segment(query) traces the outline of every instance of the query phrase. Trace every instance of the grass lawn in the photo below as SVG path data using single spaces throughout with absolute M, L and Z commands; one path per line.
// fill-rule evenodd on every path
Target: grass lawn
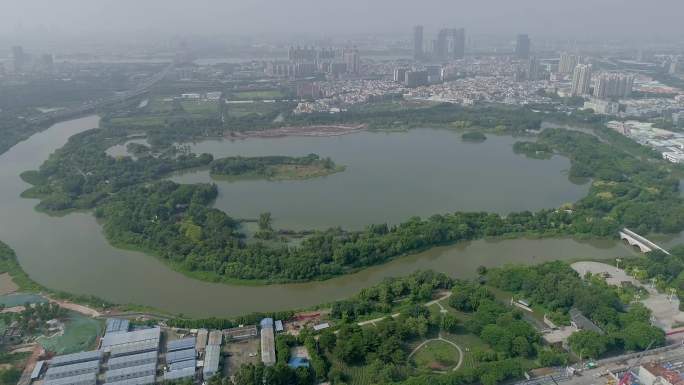
M 159 116 L 150 115 L 146 116 L 119 117 L 111 119 L 110 123 L 115 126 L 144 127 L 159 125 L 163 125 L 165 121 L 166 117 L 164 116 Z
M 266 100 L 281 99 L 287 96 L 279 90 L 257 90 L 255 91 L 240 91 L 231 93 L 226 97 L 230 100 Z
M 398 100 L 393 101 L 385 101 L 381 102 L 360 104 L 352 107 L 351 110 L 359 112 L 371 113 L 374 112 L 384 112 L 403 111 L 413 109 L 418 109 L 432 107 L 439 103 L 428 101 Z
M 205 100 L 184 100 L 180 102 L 185 112 L 195 115 L 210 115 L 218 113 L 218 102 L 214 100 L 209 101 Z
M 454 333 L 440 332 L 443 338 L 453 342 L 460 346 L 464 354 L 463 363 L 461 368 L 470 368 L 475 366 L 475 361 L 473 357 L 473 350 L 478 349 L 489 349 L 489 346 L 477 336 L 467 331 L 463 325 L 468 320 L 473 316 L 471 314 L 458 311 L 452 308 L 445 303 L 448 301 L 443 301 L 443 305 L 446 310 L 457 317 L 460 323 L 457 329 Z M 439 313 L 440 309 L 436 304 L 429 307 L 429 308 L 432 313 Z
M 173 109 L 173 101 L 167 101 L 163 100 L 168 98 L 167 97 L 163 97 L 155 97 L 149 100 L 149 104 L 147 107 L 147 111 L 153 114 L 158 114 L 171 112 Z
M 450 370 L 458 364 L 459 357 L 459 353 L 457 349 L 449 343 L 442 341 L 431 341 L 425 345 L 412 356 L 412 360 L 419 369 L 426 369 L 440 371 Z
M 226 106 L 226 110 L 229 116 L 235 118 L 239 118 L 254 114 L 261 116 L 263 116 L 277 113 L 292 109 L 289 103 L 276 103 L 255 102 L 251 103 L 231 103 Z

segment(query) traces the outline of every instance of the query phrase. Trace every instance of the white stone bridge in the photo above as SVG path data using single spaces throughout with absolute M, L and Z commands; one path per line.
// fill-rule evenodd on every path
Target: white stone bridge
M 659 250 L 669 255 L 670 253 L 666 250 L 653 242 L 627 228 L 623 228 L 623 229 L 619 231 L 620 239 L 632 246 L 639 249 L 642 253 L 646 253 L 655 250 Z

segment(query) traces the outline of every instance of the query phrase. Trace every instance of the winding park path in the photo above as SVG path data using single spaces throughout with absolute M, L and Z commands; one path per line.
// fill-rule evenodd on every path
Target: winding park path
M 440 313 L 446 313 L 447 311 L 440 302 L 446 299 L 448 299 L 452 294 L 451 290 L 441 297 L 431 301 L 424 303 L 424 306 L 427 307 L 437 304 L 440 308 Z M 377 318 L 356 323 L 359 326 L 364 326 L 370 324 L 376 325 L 376 323 L 388 318 L 387 316 Z M 394 318 L 399 317 L 400 313 L 393 313 L 389 317 Z
M 428 344 L 432 342 L 442 341 L 451 345 L 456 348 L 459 353 L 459 357 L 458 362 L 452 370 L 453 372 L 459 369 L 463 363 L 464 355 L 463 351 L 460 346 L 453 342 L 444 338 L 439 334 L 438 338 L 430 339 L 424 341 L 412 350 L 407 359 L 409 359 L 422 348 Z

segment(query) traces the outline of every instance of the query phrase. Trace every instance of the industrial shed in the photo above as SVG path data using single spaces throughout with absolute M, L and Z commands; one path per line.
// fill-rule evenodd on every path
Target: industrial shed
M 56 356 L 49 361 L 50 367 L 54 367 L 68 365 L 85 362 L 92 361 L 101 361 L 104 354 L 100 351 L 86 351 L 82 352 L 64 355 Z
M 121 368 L 151 364 L 151 363 L 156 364 L 158 355 L 156 351 L 151 351 L 149 352 L 124 356 L 114 357 L 109 360 L 108 365 L 109 370 L 121 369 Z
M 260 322 L 261 330 L 261 357 L 262 361 L 266 366 L 270 366 L 276 363 L 275 347 L 274 324 L 273 319 L 269 318 L 265 318 Z
M 191 360 L 195 359 L 197 355 L 195 349 L 189 349 L 170 352 L 166 354 L 166 363 L 169 364 L 182 361 Z
M 67 365 L 60 366 L 56 366 L 49 367 L 44 378 L 48 380 L 77 376 L 85 374 L 94 373 L 98 373 L 100 368 L 100 361 L 89 361 L 87 362 L 83 362 Z
M 131 367 L 122 368 L 120 369 L 110 370 L 105 373 L 105 382 L 107 383 L 120 381 L 132 379 L 141 377 L 154 376 L 156 373 L 156 364 L 147 364 Z
M 112 347 L 110 351 L 110 357 L 116 357 L 137 354 L 145 352 L 153 351 L 157 352 L 159 347 L 159 342 L 154 340 L 148 341 L 143 341 L 126 345 L 123 345 Z
M 218 372 L 219 365 L 221 354 L 221 349 L 220 345 L 207 345 L 205 354 L 203 372 L 204 380 L 208 379 Z
M 128 332 L 130 325 L 130 321 L 126 319 L 108 318 L 106 321 L 106 330 L 105 334 L 117 333 L 122 332 Z
M 31 374 L 30 379 L 33 380 L 37 379 L 40 375 L 45 364 L 45 361 L 41 360 L 37 361 L 33 369 Z
M 87 374 L 57 379 L 43 381 L 43 385 L 96 385 L 96 381 L 97 377 L 95 373 L 89 373 Z
M 217 330 L 213 330 L 209 332 L 207 345 L 220 345 L 222 344 L 222 340 L 223 334 L 221 331 Z
M 204 351 L 205 347 L 207 344 L 208 334 L 208 330 L 206 329 L 199 329 L 197 333 L 197 338 L 196 349 L 199 353 L 200 352 Z
M 169 352 L 181 350 L 185 350 L 195 348 L 196 344 L 196 337 L 189 337 L 187 338 L 167 342 L 167 352 Z
M 168 370 L 171 371 L 179 370 L 189 368 L 191 367 L 194 368 L 197 366 L 197 362 L 196 358 L 191 360 L 181 361 L 172 363 L 168 365 Z
M 109 351 L 116 347 L 127 346 L 142 342 L 156 342 L 158 347 L 158 345 L 161 333 L 161 329 L 158 327 L 145 329 L 127 332 L 123 332 L 107 334 L 103 337 L 101 346 L 104 351 Z
M 228 340 L 233 339 L 237 340 L 256 337 L 258 336 L 258 328 L 254 325 L 249 325 L 251 326 L 238 327 L 224 330 L 223 332 L 226 339 Z
M 571 320 L 571 325 L 575 327 L 576 329 L 581 330 L 588 330 L 593 331 L 601 335 L 605 334 L 603 330 L 582 314 L 582 312 L 576 308 L 572 308 L 569 313 Z
M 164 381 L 193 377 L 195 376 L 195 368 L 188 368 L 184 369 L 166 372 L 164 375 Z
M 111 382 L 105 383 L 108 385 L 150 385 L 155 383 L 156 378 L 154 375 L 150 376 L 149 376 L 134 378 L 126 380 Z

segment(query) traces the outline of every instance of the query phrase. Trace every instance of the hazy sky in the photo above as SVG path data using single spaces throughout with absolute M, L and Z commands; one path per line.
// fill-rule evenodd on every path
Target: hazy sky
M 84 0 L 0 0 L 0 34 L 12 35 L 42 31 L 58 36 L 80 34 L 87 36 L 128 35 L 142 31 L 151 33 L 185 35 L 218 34 L 264 34 L 285 36 L 298 33 L 325 34 L 349 34 L 369 32 L 409 33 L 412 24 L 425 24 L 427 29 L 443 26 L 463 26 L 474 33 L 511 34 L 524 31 L 534 35 L 565 36 L 589 36 L 594 35 L 613 36 L 684 35 L 684 0 L 374 0 Z

